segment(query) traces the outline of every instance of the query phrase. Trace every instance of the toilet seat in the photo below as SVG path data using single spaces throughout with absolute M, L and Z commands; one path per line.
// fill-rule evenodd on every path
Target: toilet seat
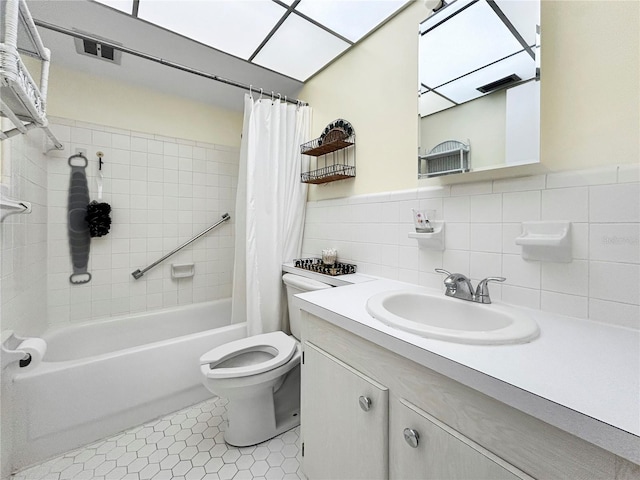
M 209 379 L 219 379 L 243 377 L 260 374 L 274 369 L 288 362 L 296 352 L 297 342 L 283 332 L 279 331 L 270 333 L 252 336 L 225 344 L 213 349 L 201 356 L 200 361 L 202 371 Z M 250 352 L 265 352 L 271 354 L 273 358 L 250 365 L 216 368 L 220 364 L 237 356 Z M 204 367 L 209 364 L 209 368 Z

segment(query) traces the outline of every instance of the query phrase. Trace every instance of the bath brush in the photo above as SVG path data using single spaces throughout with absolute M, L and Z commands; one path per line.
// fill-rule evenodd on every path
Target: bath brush
M 91 275 L 87 270 L 91 239 L 86 219 L 89 200 L 89 193 L 85 169 L 89 163 L 84 154 L 80 153 L 69 157 L 68 162 L 71 168 L 68 202 L 68 233 L 73 272 L 69 279 L 72 284 L 81 284 L 88 283 L 91 279 Z

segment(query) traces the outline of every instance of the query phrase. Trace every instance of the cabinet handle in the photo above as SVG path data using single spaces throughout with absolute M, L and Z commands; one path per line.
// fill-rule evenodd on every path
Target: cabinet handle
M 372 402 L 370 398 L 365 396 L 360 396 L 359 399 L 359 404 L 362 410 L 366 412 L 370 410 L 372 406 Z
M 405 441 L 413 448 L 417 448 L 419 444 L 419 434 L 416 430 L 408 428 L 405 428 L 403 432 Z

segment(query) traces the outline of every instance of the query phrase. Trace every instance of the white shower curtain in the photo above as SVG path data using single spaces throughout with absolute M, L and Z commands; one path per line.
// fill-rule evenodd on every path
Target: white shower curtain
M 247 321 L 248 336 L 287 329 L 285 322 L 287 305 L 281 279 L 283 262 L 289 261 L 300 255 L 303 232 L 307 187 L 300 180 L 303 159 L 300 154 L 300 145 L 309 139 L 311 107 L 289 104 L 268 98 L 255 100 L 249 95 L 245 95 L 244 120 L 235 214 L 236 218 L 235 256 L 232 301 L 232 322 L 237 323 Z

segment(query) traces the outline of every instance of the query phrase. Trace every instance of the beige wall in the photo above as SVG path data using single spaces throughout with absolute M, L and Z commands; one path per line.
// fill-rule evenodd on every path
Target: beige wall
M 426 17 L 428 12 L 422 2 L 416 2 L 375 33 L 306 83 L 299 97 L 310 103 L 313 109 L 312 134 L 319 135 L 326 125 L 336 118 L 345 118 L 356 128 L 357 174 L 356 179 L 330 183 L 318 186 L 310 186 L 309 199 L 338 197 L 362 193 L 400 189 L 416 185 L 418 132 L 417 113 L 417 24 Z
M 541 147 L 542 160 L 554 171 L 619 163 L 637 163 L 640 157 L 640 4 L 637 0 L 599 2 L 583 1 L 543 1 L 542 20 Z
M 470 140 L 471 144 L 471 163 L 474 169 L 484 168 L 505 163 L 505 156 L 506 126 L 505 122 L 506 106 L 506 91 L 502 90 L 452 108 L 421 118 L 419 123 L 420 127 L 420 137 L 421 153 L 424 154 L 440 143 L 452 139 L 458 140 L 466 143 Z
M 236 147 L 240 146 L 240 136 L 242 129 L 242 113 L 220 109 L 206 104 L 93 75 L 88 73 L 80 72 L 52 64 L 50 73 L 47 111 L 48 115 L 140 132 L 209 143 Z M 28 68 L 33 71 L 31 62 Z
M 595 2 L 542 0 L 541 158 L 545 169 L 554 171 L 598 166 L 616 163 L 635 163 L 640 157 L 640 2 L 635 0 Z M 308 196 L 312 200 L 416 187 L 418 131 L 416 90 L 417 74 L 417 25 L 428 13 L 422 2 L 416 2 L 381 29 L 309 81 L 300 94 L 314 109 L 312 132 L 317 134 L 333 119 L 340 117 L 350 120 L 357 132 L 357 175 L 355 179 L 311 187 Z M 500 170 L 500 176 L 523 174 L 532 170 L 529 166 Z M 481 173 L 452 178 L 481 179 Z M 451 176 L 442 180 L 426 180 L 421 182 L 451 181 Z

